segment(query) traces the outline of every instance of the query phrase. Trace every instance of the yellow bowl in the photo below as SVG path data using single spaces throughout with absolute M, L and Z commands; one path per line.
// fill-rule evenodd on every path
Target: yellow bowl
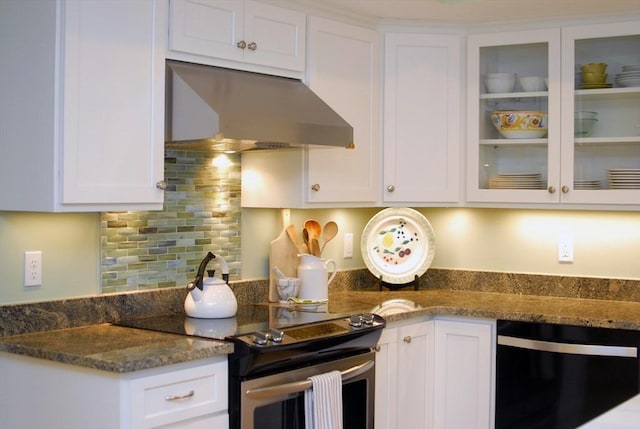
M 538 111 L 494 111 L 490 113 L 490 118 L 492 123 L 496 129 L 503 137 L 519 139 L 524 138 L 541 138 L 546 136 L 548 132 L 547 123 L 547 113 Z
M 585 72 L 606 73 L 605 72 L 607 68 L 607 64 L 605 63 L 587 63 L 589 64 L 582 65 L 581 68 L 582 71 Z

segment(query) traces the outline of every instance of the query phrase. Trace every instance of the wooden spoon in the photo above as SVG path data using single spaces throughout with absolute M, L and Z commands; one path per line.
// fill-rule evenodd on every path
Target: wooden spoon
M 307 252 L 304 253 L 312 254 L 311 253 L 311 248 L 309 238 L 309 234 L 307 229 L 305 228 L 303 228 L 302 232 L 303 236 L 303 240 L 305 245 L 307 248 Z
M 313 255 L 317 257 L 321 257 L 321 251 L 320 246 L 318 240 L 314 238 L 315 239 L 310 239 L 309 245 L 310 253 Z
M 320 251 L 322 253 L 326 244 L 336 236 L 338 232 L 338 225 L 333 221 L 328 221 L 324 226 L 322 230 L 323 243 L 322 243 Z
M 304 226 L 307 230 L 309 235 L 309 240 L 314 239 L 318 240 L 320 237 L 322 228 L 320 224 L 315 220 L 311 219 L 307 219 L 309 220 L 306 220 Z
M 287 227 L 286 230 L 289 237 L 295 246 L 298 252 L 299 253 L 303 254 L 308 253 L 308 250 L 306 244 L 301 242 L 297 233 L 295 226 L 292 224 Z

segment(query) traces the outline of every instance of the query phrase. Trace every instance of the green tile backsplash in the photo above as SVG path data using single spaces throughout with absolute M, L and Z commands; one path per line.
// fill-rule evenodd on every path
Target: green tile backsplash
M 106 212 L 101 214 L 101 273 L 102 293 L 108 293 L 161 288 L 185 285 L 193 279 L 199 263 L 208 251 L 223 257 L 229 264 L 231 279 L 240 279 L 240 154 L 225 155 L 229 162 L 227 167 L 215 167 L 212 160 L 220 155 L 206 152 L 167 150 L 165 154 L 165 179 L 168 184 L 165 194 L 164 210 L 159 211 Z

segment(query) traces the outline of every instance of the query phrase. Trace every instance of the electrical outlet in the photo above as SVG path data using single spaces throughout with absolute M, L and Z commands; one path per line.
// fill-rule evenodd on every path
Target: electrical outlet
M 346 258 L 352 258 L 353 256 L 353 233 L 345 233 L 344 236 L 344 244 L 343 257 Z
M 574 259 L 574 252 L 573 241 L 572 237 L 568 236 L 564 236 L 559 239 L 558 244 L 558 262 L 572 263 Z
M 42 283 L 42 251 L 26 251 L 24 255 L 24 286 L 40 286 Z

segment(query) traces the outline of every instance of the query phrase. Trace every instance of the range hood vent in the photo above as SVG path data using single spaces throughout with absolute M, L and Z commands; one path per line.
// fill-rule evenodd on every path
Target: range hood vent
M 196 150 L 233 151 L 264 149 L 276 149 L 311 145 L 341 147 L 353 147 L 353 128 L 305 85 L 300 80 L 174 61 L 167 61 L 166 147 Z

